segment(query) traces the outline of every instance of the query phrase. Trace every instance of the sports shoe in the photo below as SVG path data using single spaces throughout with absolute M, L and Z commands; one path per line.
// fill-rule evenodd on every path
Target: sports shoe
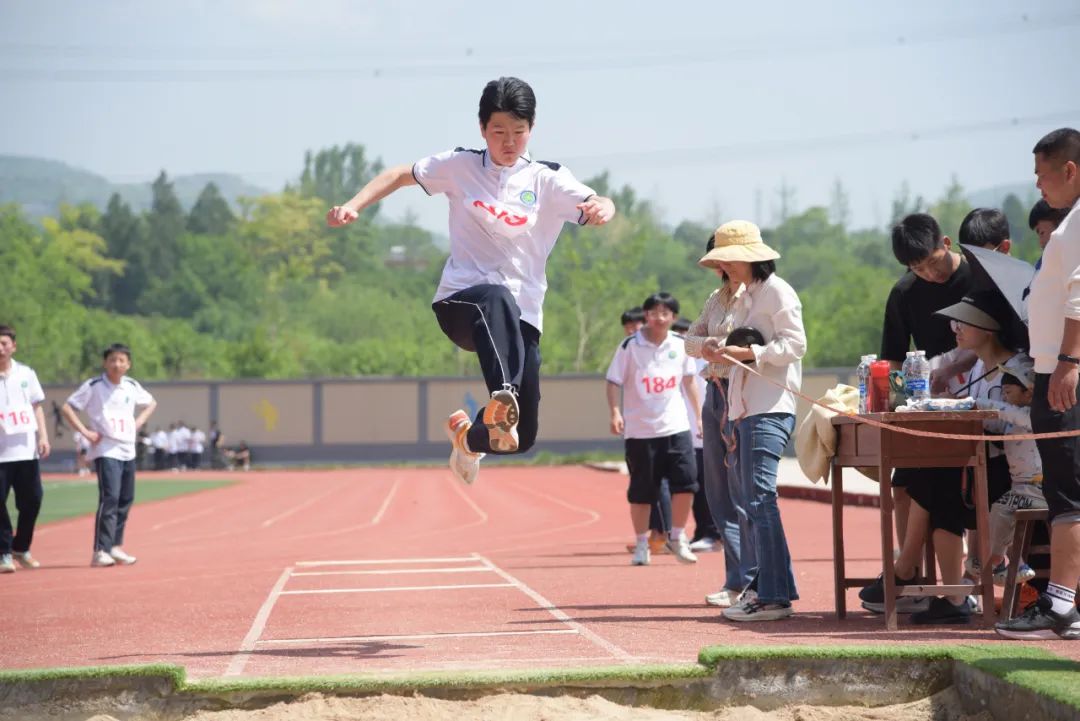
M 794 613 L 791 604 L 765 603 L 759 601 L 755 595 L 754 599 L 724 609 L 723 616 L 728 620 L 744 622 L 751 621 L 768 621 L 779 620 L 789 617 Z
M 1035 578 L 1036 573 L 1028 564 L 1021 562 L 1017 567 L 1016 583 L 1023 583 Z M 994 569 L 994 585 L 1004 587 L 1007 579 L 1008 569 L 1008 565 L 1003 561 L 999 566 Z
M 960 605 L 953 604 L 947 598 L 939 597 L 931 598 L 927 609 L 911 615 L 911 623 L 921 625 L 966 624 L 970 623 L 974 610 L 974 605 L 969 595 Z
M 110 554 L 102 550 L 94 552 L 90 565 L 93 567 L 106 567 L 115 566 L 116 562 Z
M 18 562 L 24 569 L 32 569 L 40 567 L 40 563 L 28 552 L 14 552 L 14 560 Z
M 689 545 L 690 550 L 696 552 L 712 552 L 719 549 L 720 544 L 716 539 L 706 536 L 691 542 Z
M 692 564 L 697 562 L 697 557 L 690 549 L 689 545 L 684 535 L 677 539 L 668 539 L 665 543 L 665 547 L 680 563 L 687 564 Z
M 114 546 L 109 552 L 109 556 L 118 563 L 124 565 L 131 565 L 135 563 L 137 559 L 124 551 L 120 546 Z
M 479 462 L 484 457 L 484 453 L 474 453 L 468 450 L 466 444 L 466 435 L 472 424 L 464 410 L 457 410 L 449 417 L 446 427 L 446 433 L 452 444 L 453 449 L 449 459 L 449 465 L 452 472 L 460 481 L 466 484 L 472 484 L 477 480 L 479 471 Z
M 0 573 L 14 573 L 16 569 L 13 559 L 12 554 L 8 553 L 0 554 Z
M 1052 611 L 1052 599 L 1045 594 L 1040 594 L 1036 602 L 1027 607 L 1021 615 L 1007 621 L 1000 622 L 995 625 L 995 631 L 1002 637 L 1019 640 L 1053 640 L 1057 638 L 1072 640 L 1080 640 L 1080 615 L 1074 605 L 1064 616 Z
M 879 574 L 876 580 L 859 591 L 859 596 L 863 608 L 871 612 L 880 614 L 885 612 L 884 604 L 885 596 L 884 591 L 883 574 Z M 929 597 L 897 596 L 896 609 L 897 613 L 909 614 L 927 610 L 930 604 Z M 914 579 L 902 579 L 898 577 L 894 577 L 897 586 L 913 584 Z
M 735 605 L 740 593 L 740 592 L 730 590 L 725 588 L 715 593 L 709 594 L 705 597 L 706 604 L 717 607 L 726 608 Z
M 519 444 L 517 428 L 519 417 L 519 409 L 516 397 L 511 389 L 501 389 L 493 392 L 490 400 L 483 410 L 483 421 L 488 430 L 490 446 L 494 450 L 508 453 L 517 451 Z
M 634 566 L 643 566 L 650 565 L 651 559 L 651 555 L 648 541 L 644 542 L 638 542 L 635 546 L 631 563 Z
M 652 555 L 667 553 L 665 546 L 666 539 L 666 535 L 660 532 L 652 531 L 648 539 L 649 549 Z M 636 548 L 636 541 L 625 545 L 627 551 L 633 553 Z

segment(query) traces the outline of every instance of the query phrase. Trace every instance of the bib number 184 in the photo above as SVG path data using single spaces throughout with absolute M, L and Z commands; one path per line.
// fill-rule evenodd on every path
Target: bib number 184
M 668 378 L 656 377 L 650 377 L 646 376 L 641 379 L 647 394 L 659 394 L 669 390 L 675 389 L 677 384 L 676 377 L 672 376 Z

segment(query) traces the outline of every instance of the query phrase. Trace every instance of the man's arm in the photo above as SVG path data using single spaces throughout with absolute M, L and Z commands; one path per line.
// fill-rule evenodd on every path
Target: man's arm
M 614 203 L 610 198 L 594 195 L 576 206 L 581 213 L 581 225 L 592 225 L 596 226 L 603 225 L 612 219 L 616 211 Z
M 701 437 L 702 431 L 702 425 L 701 410 L 702 406 L 694 376 L 684 376 L 682 383 L 683 391 L 686 397 L 692 405 L 690 407 L 696 409 L 697 417 L 697 426 L 699 437 Z
M 76 411 L 66 401 L 60 410 L 71 427 L 83 435 L 91 444 L 95 444 L 99 442 L 101 438 L 101 434 L 96 431 L 89 429 L 83 424 Z
M 610 429 L 613 435 L 622 435 L 624 428 L 624 421 L 620 411 L 621 401 L 621 386 L 610 381 L 606 381 L 606 393 L 610 416 Z
M 326 217 L 327 223 L 331 228 L 346 225 L 356 220 L 364 209 L 388 196 L 397 190 L 404 187 L 417 184 L 411 165 L 400 165 L 386 169 L 370 181 L 351 199 L 341 206 L 335 206 L 329 210 Z
M 39 458 L 44 459 L 48 457 L 51 450 L 48 434 L 48 430 L 45 421 L 44 413 L 41 403 L 36 403 L 34 407 L 38 430 L 37 431 L 37 445 Z
M 135 422 L 136 431 L 137 430 L 141 429 L 149 418 L 156 408 L 157 404 L 155 400 L 151 400 L 143 409 L 140 414 L 136 417 Z
M 1071 362 L 1059 361 L 1049 380 L 1047 397 L 1051 409 L 1058 412 L 1064 412 L 1072 408 L 1077 403 L 1076 392 L 1077 384 L 1080 379 L 1080 366 Z M 1080 320 L 1067 317 L 1064 320 L 1064 331 L 1059 353 L 1074 357 L 1080 357 Z

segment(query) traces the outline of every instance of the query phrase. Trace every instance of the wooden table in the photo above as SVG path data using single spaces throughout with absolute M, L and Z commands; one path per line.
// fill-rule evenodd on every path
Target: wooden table
M 989 514 L 985 446 L 984 441 L 925 438 L 883 429 L 860 421 L 865 418 L 909 429 L 941 433 L 979 435 L 983 434 L 983 421 L 998 417 L 997 411 L 874 413 L 854 417 L 838 415 L 831 419 L 837 435 L 836 453 L 831 464 L 835 599 L 838 618 L 846 617 L 846 588 L 866 586 L 875 578 L 846 578 L 843 532 L 843 467 L 877 467 L 880 484 L 881 547 L 885 596 L 885 620 L 888 631 L 897 629 L 896 596 L 935 596 L 981 594 L 984 618 L 991 623 L 994 618 L 994 603 L 992 570 L 989 566 Z M 974 585 L 934 585 L 932 554 L 928 552 L 930 583 L 900 586 L 895 585 L 892 483 L 892 470 L 896 468 L 930 468 L 935 467 L 972 467 L 974 471 L 974 497 L 981 566 L 981 583 Z

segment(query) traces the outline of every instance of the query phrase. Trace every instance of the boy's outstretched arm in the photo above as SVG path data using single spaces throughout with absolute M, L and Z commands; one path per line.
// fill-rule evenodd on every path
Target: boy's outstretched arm
M 326 218 L 327 224 L 331 227 L 339 227 L 355 221 L 364 209 L 388 196 L 400 188 L 418 184 L 412 172 L 412 165 L 400 165 L 386 169 L 370 181 L 351 199 L 342 205 L 332 207 L 328 212 Z
M 613 218 L 616 211 L 614 203 L 611 199 L 606 197 L 593 195 L 583 202 L 577 205 L 577 209 L 582 212 L 582 225 L 601 225 L 605 224 Z

